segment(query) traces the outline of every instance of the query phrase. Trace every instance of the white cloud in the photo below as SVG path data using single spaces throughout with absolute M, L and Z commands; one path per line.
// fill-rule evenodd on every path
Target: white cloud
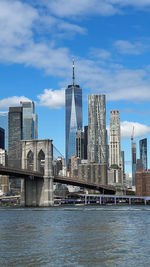
M 11 97 L 0 100 L 0 108 L 6 108 L 14 106 L 18 106 L 19 105 L 21 101 L 31 101 L 31 100 L 24 96 L 15 96 Z
M 131 138 L 131 136 L 133 132 L 133 126 L 134 128 L 134 138 L 136 138 L 144 136 L 149 133 L 150 133 L 150 127 L 146 125 L 142 124 L 141 124 L 137 122 L 123 121 L 125 122 L 121 122 L 121 137 L 124 138 Z
M 58 24 L 58 28 L 61 30 L 69 31 L 70 32 L 84 34 L 86 33 L 86 29 L 75 24 L 70 23 L 60 20 L 60 23 Z
M 71 60 L 72 56 L 70 50 L 65 47 L 58 48 L 52 36 L 58 33 L 71 32 L 71 31 L 83 34 L 85 33 L 85 29 L 77 25 L 53 16 L 47 12 L 46 13 L 35 7 L 16 0 L 12 1 L 8 0 L 0 0 L 0 62 L 7 63 L 16 63 L 23 64 L 27 66 L 32 66 L 36 68 L 43 69 L 47 74 L 61 77 L 64 79 L 62 87 L 71 80 Z M 122 66 L 116 64 L 107 66 L 106 61 L 112 57 L 109 51 L 101 49 L 92 48 L 91 54 L 96 60 L 79 58 L 77 63 L 77 67 L 75 70 L 78 83 L 82 85 L 82 87 L 88 89 L 94 93 L 105 93 L 108 100 L 150 100 L 150 69 L 126 69 Z M 73 1 L 57 0 L 55 1 L 47 1 L 50 10 L 57 13 L 66 12 L 63 16 L 69 14 L 70 10 L 78 15 L 88 13 L 98 12 L 100 6 L 104 14 L 104 7 L 101 1 L 97 0 L 85 0 L 81 1 L 77 0 Z M 121 5 L 121 2 L 117 1 L 103 1 L 103 4 L 115 5 L 116 4 Z M 36 41 L 34 39 L 34 33 L 40 26 L 42 23 L 41 27 L 46 27 L 38 33 Z M 49 43 L 44 37 L 47 32 L 51 33 Z M 136 43 L 133 44 L 129 43 L 133 52 L 133 48 Z M 46 2 L 42 1 L 42 6 Z M 50 24 L 50 30 L 47 30 Z M 57 5 L 58 10 L 55 9 Z M 64 8 L 68 5 L 67 9 Z
M 119 7 L 130 6 L 137 8 L 141 8 L 148 7 L 150 6 L 150 0 L 108 0 L 111 4 L 115 5 L 116 5 L 116 4 L 121 6 Z
M 18 47 L 25 44 L 30 40 L 31 40 L 33 35 L 32 30 L 32 26 L 33 28 L 34 21 L 38 19 L 38 15 L 37 10 L 26 4 L 24 4 L 19 1 L 0 0 L 0 44 L 2 47 L 5 46 L 13 46 Z
M 111 57 L 111 53 L 108 51 L 104 49 L 91 48 L 90 51 L 90 56 L 95 58 L 105 60 L 110 58 Z
M 96 14 L 104 16 L 111 16 L 117 14 L 121 14 L 126 11 L 123 9 L 126 7 L 131 7 L 137 9 L 144 9 L 145 11 L 149 11 L 150 4 L 150 0 L 91 0 L 68 0 L 50 0 L 52 1 L 46 0 L 38 0 L 41 4 L 42 7 L 44 5 L 49 8 L 50 12 L 58 17 L 65 18 L 74 18 L 83 16 Z
M 25 4 L 20 1 L 0 0 L 0 62 L 5 63 L 15 63 L 24 64 L 28 66 L 32 66 L 36 68 L 40 68 L 44 70 L 49 74 L 59 76 L 64 76 L 68 69 L 71 64 L 71 57 L 69 53 L 69 50 L 65 47 L 56 48 L 55 42 L 53 38 L 57 36 L 64 36 L 68 34 L 73 35 L 74 33 L 85 34 L 87 30 L 79 26 L 54 17 L 48 14 L 47 15 L 38 8 L 32 7 L 28 4 Z M 36 33 L 36 42 L 35 39 L 35 31 Z
M 115 13 L 119 13 L 119 12 L 118 8 L 111 3 L 111 2 L 103 0 L 78 0 L 54 0 L 48 1 L 50 0 L 48 0 L 40 1 L 43 3 L 49 8 L 52 13 L 60 17 L 81 16 L 88 14 L 92 14 L 109 15 L 114 15 Z
M 148 68 L 142 69 L 127 69 L 122 66 L 111 65 L 104 67 L 99 65 L 98 62 L 90 60 L 79 60 L 77 68 L 77 76 L 80 82 L 82 82 L 82 88 L 89 88 L 90 92 L 99 94 L 102 93 L 106 94 L 107 100 L 112 101 L 120 100 L 137 101 L 150 101 L 150 71 Z
M 119 52 L 123 54 L 126 54 L 139 55 L 146 51 L 149 47 L 147 44 L 140 42 L 131 43 L 131 42 L 124 40 L 118 40 L 114 42 L 114 45 L 116 49 L 118 49 Z
M 65 103 L 65 89 L 57 90 L 48 89 L 44 89 L 44 93 L 37 96 L 40 102 L 39 101 L 39 105 L 44 106 L 51 108 L 55 108 L 57 109 L 62 107 Z

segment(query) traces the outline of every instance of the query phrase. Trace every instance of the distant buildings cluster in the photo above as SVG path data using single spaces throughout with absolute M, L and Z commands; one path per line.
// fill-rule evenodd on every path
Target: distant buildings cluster
M 74 61 L 73 63 L 73 78 L 72 85 L 69 85 L 65 92 L 65 96 L 66 118 L 65 122 L 66 128 L 66 161 L 67 171 L 74 177 L 93 177 L 92 180 L 96 179 L 103 180 L 103 183 L 118 186 L 127 187 L 131 187 L 136 185 L 135 175 L 137 170 L 143 170 L 147 171 L 147 138 L 143 139 L 139 141 L 140 153 L 140 159 L 136 159 L 136 144 L 131 137 L 132 167 L 132 177 L 125 173 L 125 158 L 124 151 L 121 151 L 120 115 L 118 110 L 110 110 L 109 137 L 109 144 L 108 141 L 108 135 L 106 127 L 106 100 L 105 95 L 101 94 L 97 95 L 88 95 L 88 125 L 83 127 L 82 122 L 82 90 L 79 85 L 75 85 L 74 68 Z M 102 166 L 106 168 L 105 177 L 102 174 Z
M 125 173 L 125 158 L 124 151 L 121 151 L 120 115 L 118 110 L 110 110 L 110 121 L 108 131 L 106 128 L 106 98 L 104 94 L 94 95 L 95 94 L 88 95 L 88 124 L 83 127 L 82 114 L 82 88 L 75 83 L 74 62 L 73 63 L 73 69 L 72 84 L 67 87 L 65 91 L 65 137 L 66 153 L 65 160 L 61 158 L 54 160 L 54 175 L 70 175 L 76 179 L 86 180 L 90 182 L 96 182 L 103 184 L 114 185 L 120 187 L 131 187 L 136 185 L 136 172 L 147 170 L 147 140 L 146 138 L 139 141 L 140 154 L 140 158 L 137 160 L 136 151 L 136 144 L 134 141 L 134 133 L 132 134 L 131 139 L 132 165 L 132 179 L 130 182 L 129 175 Z M 9 112 L 0 114 L 0 164 L 5 165 L 7 164 L 11 167 L 21 167 L 21 159 L 20 140 L 30 140 L 38 138 L 38 119 L 35 110 L 34 102 L 21 102 L 19 107 L 9 107 Z M 9 150 L 7 154 L 5 149 Z
M 108 139 L 106 125 L 106 98 L 104 94 L 98 95 L 88 95 L 88 126 L 84 126 L 84 130 L 83 131 L 82 118 L 82 90 L 79 85 L 75 85 L 74 68 L 74 62 L 73 64 L 73 78 L 72 85 L 69 85 L 65 92 L 66 121 L 66 163 L 68 172 L 70 172 L 72 176 L 76 176 L 87 177 L 87 180 L 91 179 L 91 181 L 98 180 L 100 183 L 116 185 L 123 185 L 124 164 L 121 151 L 120 136 L 120 119 L 118 110 L 112 110 L 110 113 L 110 122 L 109 137 L 110 141 L 108 146 Z

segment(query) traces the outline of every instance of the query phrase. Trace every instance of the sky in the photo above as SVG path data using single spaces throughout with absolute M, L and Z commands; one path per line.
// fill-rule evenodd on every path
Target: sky
M 36 112 L 38 115 L 38 125 L 39 139 L 48 138 L 53 139 L 53 143 L 64 156 L 65 154 L 65 105 L 64 91 L 67 86 L 72 83 L 72 59 L 74 56 L 75 62 L 75 82 L 81 86 L 83 91 L 83 125 L 88 125 L 87 106 L 87 94 L 106 94 L 107 125 L 109 126 L 110 110 L 114 109 L 118 109 L 120 113 L 121 129 L 121 148 L 125 151 L 126 171 L 131 172 L 131 136 L 134 125 L 134 139 L 137 144 L 138 158 L 139 156 L 139 149 L 138 144 L 140 139 L 144 138 L 148 138 L 148 160 L 150 161 L 149 153 L 150 149 L 150 60 L 150 34 L 149 30 L 150 20 L 150 0 L 53 0 L 0 0 L 0 112 L 7 111 L 9 106 L 15 106 L 19 105 L 20 101 L 33 100 L 36 104 Z

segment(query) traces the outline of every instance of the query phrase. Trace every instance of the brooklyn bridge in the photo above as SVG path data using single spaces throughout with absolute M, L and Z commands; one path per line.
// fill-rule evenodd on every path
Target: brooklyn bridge
M 53 166 L 53 160 L 54 150 L 58 151 L 54 146 L 52 140 L 48 139 L 42 140 L 25 140 L 21 141 L 21 145 L 19 149 L 15 149 L 13 157 L 15 161 L 18 157 L 18 153 L 20 156 L 20 160 L 21 164 L 19 168 L 18 166 L 13 167 L 8 164 L 8 166 L 4 166 L 0 165 L 0 174 L 4 175 L 8 175 L 11 179 L 21 179 L 21 206 L 52 206 L 54 202 L 53 191 L 53 183 L 59 183 L 69 185 L 77 186 L 98 191 L 104 194 L 115 194 L 116 190 L 115 187 L 105 184 L 100 183 L 101 179 L 98 180 L 88 179 L 82 177 L 58 176 L 54 175 Z

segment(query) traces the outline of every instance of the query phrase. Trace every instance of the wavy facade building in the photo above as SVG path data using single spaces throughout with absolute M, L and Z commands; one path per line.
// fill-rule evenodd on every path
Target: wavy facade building
M 88 95 L 88 162 L 91 163 L 107 164 L 107 140 L 106 121 L 106 104 L 105 95 Z

